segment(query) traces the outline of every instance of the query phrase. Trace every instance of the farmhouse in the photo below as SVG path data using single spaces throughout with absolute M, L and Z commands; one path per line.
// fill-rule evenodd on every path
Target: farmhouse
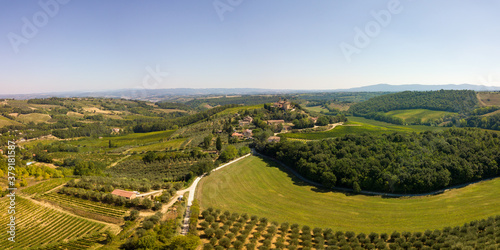
M 235 137 L 239 139 L 243 139 L 244 137 L 244 135 L 240 133 L 236 132 L 235 131 L 232 135 L 232 137 Z
M 120 128 L 112 128 L 112 129 L 111 133 L 115 133 L 116 134 L 120 133 Z
M 114 189 L 111 194 L 127 198 L 128 199 L 132 199 L 136 198 L 136 193 L 131 191 L 127 191 L 118 189 Z
M 253 134 L 252 131 L 253 130 L 247 129 L 243 131 L 243 135 L 247 138 L 251 138 Z
M 273 104 L 274 107 L 285 110 L 291 109 L 291 103 L 289 102 L 285 99 L 286 100 L 281 100 L 281 99 L 280 97 L 279 101 Z

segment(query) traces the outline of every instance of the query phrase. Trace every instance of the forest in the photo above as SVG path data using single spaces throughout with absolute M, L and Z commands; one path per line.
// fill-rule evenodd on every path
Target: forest
M 284 141 L 277 143 L 257 144 L 257 149 L 269 156 L 276 158 L 294 169 L 307 178 L 322 184 L 326 187 L 344 187 L 351 188 L 356 192 L 363 190 L 407 194 L 430 192 L 451 186 L 470 182 L 496 176 L 500 173 L 498 168 L 500 139 L 498 133 L 470 128 L 452 128 L 442 132 L 404 133 L 397 133 L 377 135 L 370 134 L 348 135 L 338 138 L 304 143 L 295 141 Z

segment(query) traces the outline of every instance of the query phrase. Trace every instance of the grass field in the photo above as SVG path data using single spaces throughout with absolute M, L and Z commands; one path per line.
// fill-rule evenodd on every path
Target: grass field
M 342 126 L 338 126 L 331 130 L 327 131 L 320 132 L 300 133 L 287 133 L 280 135 L 287 138 L 305 139 L 308 140 L 315 140 L 343 136 L 349 134 L 353 134 L 368 133 L 377 134 L 397 132 L 420 132 L 429 130 L 434 131 L 439 131 L 447 128 L 441 127 L 436 127 L 420 125 L 410 125 L 406 126 L 402 125 L 396 125 L 384 122 L 367 119 L 360 117 L 348 117 L 348 122 Z
M 385 113 L 387 115 L 396 117 L 400 118 L 404 120 L 408 123 L 419 122 L 426 122 L 430 120 L 433 120 L 441 118 L 447 115 L 457 115 L 457 113 L 448 112 L 444 111 L 436 111 L 425 109 L 409 109 L 405 110 L 396 110 Z
M 105 228 L 104 224 L 94 222 L 54 210 L 37 204 L 21 197 L 16 197 L 16 234 L 15 243 L 8 241 L 6 231 L 4 237 L 0 238 L 0 245 L 2 249 L 24 249 L 44 244 L 74 239 L 83 236 L 101 231 Z M 6 225 L 10 222 L 9 218 L 11 216 L 7 213 L 9 201 L 6 196 L 0 200 L 0 210 L 5 212 L 0 213 L 0 224 Z M 7 231 L 7 226 L 4 227 Z
M 335 230 L 360 232 L 369 233 L 373 231 L 377 233 L 399 231 L 421 231 L 439 229 L 449 226 L 458 226 L 474 220 L 484 219 L 500 214 L 500 198 L 497 194 L 500 190 L 500 178 L 471 185 L 464 188 L 452 190 L 440 195 L 414 198 L 383 198 L 374 196 L 356 195 L 348 195 L 341 193 L 321 190 L 303 183 L 298 179 L 281 170 L 276 164 L 257 157 L 251 156 L 218 171 L 202 179 L 196 191 L 196 199 L 200 200 L 203 209 L 212 207 L 233 212 L 244 213 L 265 217 L 272 221 L 296 223 L 313 227 L 331 228 Z
M 48 121 L 51 119 L 50 115 L 46 114 L 35 113 L 32 113 L 28 114 L 22 114 L 17 117 L 17 121 L 18 120 L 24 123 L 34 122 L 35 123 L 43 123 Z
M 311 107 L 306 107 L 304 108 L 310 111 L 321 113 L 322 111 L 325 112 L 329 112 L 329 110 L 324 108 L 320 106 L 315 106 Z
M 0 127 L 2 127 L 12 125 L 24 125 L 20 123 L 9 119 L 5 117 L 0 115 Z
M 173 140 L 156 143 L 149 145 L 142 146 L 131 149 L 131 152 L 154 151 L 162 151 L 168 148 L 170 148 L 175 149 L 180 147 L 182 143 L 186 140 L 185 138 L 181 138 L 179 139 L 173 139 Z

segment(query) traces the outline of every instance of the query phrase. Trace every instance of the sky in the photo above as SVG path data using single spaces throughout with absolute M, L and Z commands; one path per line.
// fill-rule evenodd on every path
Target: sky
M 437 0 L 433 1 L 413 0 L 323 0 L 196 0 L 172 1 L 158 0 L 79 0 L 30 0 L 22 1 L 0 0 L 0 94 L 11 94 L 72 91 L 93 91 L 132 88 L 152 89 L 171 88 L 258 88 L 281 89 L 342 89 L 383 83 L 390 84 L 469 84 L 500 86 L 500 2 L 495 0 L 473 1 Z

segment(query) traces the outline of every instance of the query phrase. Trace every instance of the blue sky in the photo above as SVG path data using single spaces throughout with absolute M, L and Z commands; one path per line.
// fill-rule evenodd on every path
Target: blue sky
M 312 1 L 294 0 L 226 0 L 180 1 L 146 0 L 139 1 L 51 0 L 25 1 L 0 0 L 0 93 L 7 94 L 83 90 L 98 90 L 128 88 L 242 88 L 246 87 L 284 89 L 331 89 L 355 87 L 381 83 L 396 84 L 460 84 L 464 83 L 500 86 L 500 2 L 492 0 L 479 1 L 365 0 Z

